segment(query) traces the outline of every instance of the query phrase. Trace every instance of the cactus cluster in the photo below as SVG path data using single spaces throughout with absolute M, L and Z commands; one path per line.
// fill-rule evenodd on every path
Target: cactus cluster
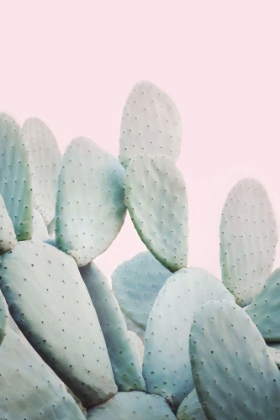
M 179 156 L 182 138 L 180 116 L 174 102 L 151 82 L 140 82 L 134 87 L 125 104 L 121 126 L 119 159 L 113 157 L 88 138 L 80 137 L 73 140 L 61 157 L 54 135 L 44 123 L 36 118 L 30 118 L 20 127 L 14 119 L 4 113 L 0 114 L 0 364 L 0 420 L 191 420 L 240 420 L 259 419 L 280 420 L 280 269 L 272 270 L 278 237 L 275 218 L 269 198 L 263 186 L 254 179 L 241 179 L 229 193 L 222 212 L 220 226 L 220 252 L 221 280 L 203 269 L 188 266 L 188 205 L 185 181 L 175 161 Z M 112 284 L 93 261 L 108 248 L 121 230 L 125 217 L 130 217 L 147 250 L 122 263 L 112 274 Z

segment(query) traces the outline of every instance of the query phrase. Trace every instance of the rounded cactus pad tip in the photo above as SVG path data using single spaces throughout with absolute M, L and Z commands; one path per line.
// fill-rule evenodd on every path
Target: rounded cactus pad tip
M 112 275 L 112 287 L 122 310 L 131 320 L 143 329 L 146 329 L 147 321 L 157 295 L 167 279 L 173 274 L 167 269 L 149 252 L 143 252 L 124 262 L 116 268 Z
M 182 133 L 181 120 L 180 116 L 175 104 L 166 94 L 153 84 L 147 81 L 143 81 L 135 85 L 126 102 L 123 112 L 120 131 L 120 148 L 119 157 L 122 164 L 126 167 L 129 165 L 130 160 L 143 153 L 152 154 L 160 154 L 168 156 L 174 160 L 176 160 L 180 154 Z
M 58 181 L 58 185 L 56 209 L 56 242 L 59 248 L 73 257 L 79 266 L 84 266 L 101 254 L 109 247 L 119 232 L 124 222 L 126 210 L 124 202 L 124 169 L 117 159 L 103 150 L 89 139 L 81 137 L 71 141 L 63 156 Z
M 275 250 L 278 239 L 276 221 L 270 201 L 266 191 L 262 185 L 257 181 L 253 179 L 243 179 L 236 184 L 229 193 L 222 212 L 220 227 L 220 260 L 222 275 L 222 280 L 231 293 L 236 297 L 236 302 L 243 307 L 249 304 L 252 300 L 261 290 L 270 274 L 275 256 Z
M 280 404 L 279 400 L 280 386 L 280 374 L 276 365 L 268 354 L 267 347 L 259 331 L 245 311 L 233 302 L 221 300 L 209 302 L 202 306 L 195 315 L 190 334 L 190 356 L 193 376 L 197 393 L 207 418 L 211 420 L 217 419 L 222 420 L 236 420 L 261 419 L 278 420 L 280 415 Z
M 33 227 L 32 223 L 33 207 L 33 199 L 31 173 L 27 149 L 22 138 L 20 126 L 15 122 L 13 118 L 3 113 L 0 113 L 0 193 L 5 203 L 6 208 L 13 224 L 16 235 L 18 240 L 26 240 L 31 239 Z
M 108 401 L 105 403 L 93 408 L 88 411 L 88 420 L 126 420 L 130 419 L 137 420 L 176 420 L 175 416 L 172 412 L 166 401 L 162 397 L 155 395 L 149 395 L 142 392 L 133 391 L 128 393 L 120 392 Z
M 55 215 L 55 207 L 57 180 L 60 166 L 61 156 L 56 140 L 53 134 L 43 121 L 37 118 L 29 118 L 24 122 L 22 129 L 22 136 L 28 151 L 31 172 L 32 174 L 32 185 L 35 209 L 36 208 L 41 214 L 47 226 L 53 219 Z
M 44 360 L 81 401 L 84 406 L 88 407 L 105 401 L 117 392 L 109 356 L 97 316 L 86 287 L 81 277 L 75 262 L 72 258 L 48 244 L 37 241 L 25 241 L 19 243 L 11 252 L 3 254 L 0 261 L 1 288 L 9 307 L 12 316 L 22 331 L 35 349 Z
M 130 341 L 125 321 L 120 308 L 107 279 L 93 262 L 85 266 L 80 268 L 81 275 L 85 283 L 96 311 L 105 340 L 113 369 L 115 381 L 119 391 L 130 391 L 134 390 L 145 391 L 145 383 L 142 375 L 141 366 L 138 362 L 137 356 Z
M 188 243 L 188 216 L 186 187 L 182 174 L 176 166 L 173 160 L 166 156 L 160 155 L 141 155 L 132 160 L 126 172 L 125 189 L 126 204 L 135 227 L 140 237 L 150 251 L 165 267 L 171 271 L 175 271 L 187 265 Z
M 191 392 L 194 387 L 189 356 L 189 335 L 194 314 L 201 304 L 213 299 L 225 299 L 234 300 L 234 298 L 220 281 L 207 271 L 197 268 L 180 269 L 170 277 L 160 291 L 156 299 L 149 318 L 145 335 L 143 370 L 143 375 L 146 382 L 147 392 L 161 395 L 167 399 L 172 407 L 176 409 L 185 397 Z

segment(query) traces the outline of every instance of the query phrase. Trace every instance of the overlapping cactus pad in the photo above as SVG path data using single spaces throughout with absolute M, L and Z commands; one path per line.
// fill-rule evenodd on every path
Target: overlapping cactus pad
M 176 420 L 280 420 L 280 268 L 273 267 L 277 241 L 276 219 L 266 189 L 255 179 L 240 180 L 228 195 L 222 213 L 220 227 L 220 249 L 221 279 L 202 268 L 189 266 L 188 255 L 189 218 L 185 179 L 175 161 L 179 155 L 182 135 L 179 112 L 172 100 L 151 82 L 140 82 L 134 88 L 126 102 L 121 123 L 120 150 L 119 160 L 88 138 L 78 137 L 71 141 L 61 159 L 54 135 L 39 118 L 29 118 L 22 127 L 6 114 L 0 115 L 0 420 Z M 102 272 L 94 259 L 107 250 L 119 232 L 124 222 L 127 208 L 137 233 L 147 249 L 124 262 L 120 261 L 112 274 L 112 283 Z M 128 240 L 123 246 L 130 247 Z

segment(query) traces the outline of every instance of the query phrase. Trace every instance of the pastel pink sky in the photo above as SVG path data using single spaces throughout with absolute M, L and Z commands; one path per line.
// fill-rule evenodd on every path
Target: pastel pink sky
M 169 94 L 177 105 L 182 118 L 184 130 L 182 151 L 178 164 L 184 174 L 188 192 L 190 215 L 190 246 L 189 265 L 204 267 L 219 277 L 219 219 L 227 193 L 236 181 L 245 176 L 257 177 L 268 190 L 277 217 L 280 234 L 280 169 L 279 165 L 280 113 L 280 62 L 279 55 L 280 33 L 280 1 L 175 0 L 59 1 L 0 0 L 1 6 L 0 110 L 12 114 L 21 125 L 27 117 L 35 116 L 44 120 L 54 132 L 62 151 L 73 138 L 79 135 L 87 136 L 117 157 L 120 123 L 124 102 L 134 84 L 140 80 L 150 80 Z M 107 275 L 120 263 L 145 249 L 127 218 L 124 229 L 108 251 L 96 261 Z M 280 265 L 280 249 L 278 249 L 275 266 Z

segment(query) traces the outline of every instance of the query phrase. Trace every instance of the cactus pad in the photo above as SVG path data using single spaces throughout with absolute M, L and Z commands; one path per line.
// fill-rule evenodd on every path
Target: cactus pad
M 257 295 L 246 309 L 246 311 L 252 319 L 267 342 L 274 342 L 280 341 L 280 326 L 279 322 L 280 314 L 280 269 L 278 268 L 270 276 L 261 292 Z
M 198 399 L 197 393 L 195 389 L 182 401 L 182 402 L 179 407 L 176 414 L 178 420 L 207 420 L 207 419 L 204 412 L 202 407 Z
M 17 334 L 13 328 L 8 323 L 7 328 L 7 334 L 0 348 L 0 387 L 1 391 L 0 400 L 0 419 L 17 420 L 21 419 L 36 420 L 60 420 L 64 419 L 71 420 L 85 420 L 85 418 L 75 402 L 58 379 L 51 371 L 28 342 L 21 334 Z
M 278 420 L 280 416 L 280 404 L 279 400 L 280 388 L 280 375 L 276 365 L 269 356 L 266 345 L 259 331 L 245 311 L 232 302 L 222 300 L 207 303 L 196 313 L 191 330 L 190 341 L 190 354 L 193 376 L 198 396 L 206 415 L 209 420 L 236 420 L 261 419 Z
M 88 415 L 88 420 L 164 420 L 176 420 L 176 418 L 163 398 L 155 395 L 149 395 L 142 392 L 134 392 L 126 393 L 120 392 L 104 404 L 95 407 L 89 410 Z
M 5 204 L 1 195 L 0 196 L 0 254 L 4 253 L 11 250 L 12 249 L 16 246 L 17 242 L 17 241 L 12 221 L 11 220 L 7 211 Z
M 42 215 L 46 225 L 48 225 L 53 219 L 55 215 L 55 205 L 57 181 L 61 156 L 55 137 L 47 126 L 39 118 L 28 118 L 25 122 L 22 128 L 22 135 L 28 151 L 31 171 L 32 173 L 32 183 L 34 202 L 34 206 Z
M 77 267 L 73 259 L 55 248 L 45 243 L 36 241 L 25 241 L 20 243 L 10 252 L 2 255 L 0 268 L 1 286 L 12 316 L 28 340 L 45 361 L 77 396 L 86 407 L 105 401 L 117 391 L 105 342 L 100 327 L 97 316 Z
M 231 300 L 235 300 L 221 282 L 212 275 L 204 270 L 197 268 L 189 268 L 180 270 L 169 278 L 159 293 L 149 317 L 145 337 L 143 372 L 148 392 L 159 394 L 166 398 L 173 407 L 177 408 L 184 398 L 191 392 L 194 387 L 188 350 L 189 346 L 189 334 L 194 314 L 201 304 L 210 300 L 223 298 Z
M 234 186 L 228 195 L 223 209 L 220 226 L 220 259 L 223 282 L 229 290 L 236 298 L 236 302 L 243 307 L 249 304 L 252 300 L 261 290 L 270 274 L 275 255 L 275 248 L 278 240 L 276 223 L 272 207 L 267 194 L 263 186 L 257 181 L 253 179 L 243 179 Z
M 31 174 L 27 149 L 21 135 L 21 130 L 18 124 L 9 116 L 0 112 L 0 193 L 4 200 L 6 208 L 13 224 L 16 235 L 18 240 L 26 240 L 31 239 L 32 234 L 33 195 L 32 195 Z
M 171 271 L 175 271 L 187 265 L 188 241 L 188 217 L 186 187 L 182 174 L 171 159 L 165 156 L 159 156 L 140 155 L 131 162 L 126 172 L 125 192 L 126 196 L 126 203 L 135 227 L 142 240 L 150 251 L 165 267 Z
M 122 310 L 132 321 L 142 328 L 146 329 L 148 318 L 157 295 L 167 279 L 172 273 L 168 270 L 149 252 L 142 252 L 131 259 L 121 264 L 112 274 L 112 287 Z
M 131 159 L 142 153 L 167 155 L 176 161 L 180 153 L 182 132 L 180 115 L 174 103 L 168 96 L 152 83 L 144 81 L 135 85 L 127 100 L 123 113 L 120 134 L 120 151 L 119 155 L 121 163 L 127 167 Z
M 43 218 L 39 212 L 39 211 L 34 208 L 33 211 L 33 229 L 32 240 L 35 240 L 44 241 L 49 239 L 49 235 L 48 230 Z
M 104 252 L 110 245 L 117 235 L 123 225 L 126 208 L 124 202 L 124 169 L 116 158 L 105 152 L 89 139 L 81 137 L 71 142 L 63 156 L 58 182 L 58 186 L 56 210 L 56 241 L 59 248 L 73 257 L 79 266 L 83 266 Z
M 112 366 L 116 383 L 118 387 L 119 391 L 129 391 L 136 390 L 141 391 L 145 390 L 145 384 L 135 351 L 130 341 L 125 321 L 122 314 L 117 301 L 112 291 L 106 278 L 94 263 L 91 263 L 86 266 L 79 269 L 85 283 L 97 313 L 98 317 L 106 343 Z

